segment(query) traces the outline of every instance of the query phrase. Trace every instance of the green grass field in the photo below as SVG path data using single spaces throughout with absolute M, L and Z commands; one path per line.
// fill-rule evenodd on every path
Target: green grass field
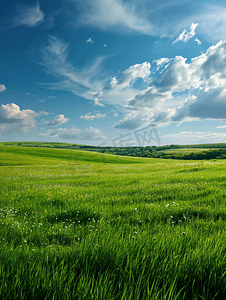
M 0 146 L 0 262 L 0 300 L 28 300 L 32 299 L 59 300 L 79 299 L 86 300 L 199 300 L 221 300 L 226 299 L 226 161 L 189 161 L 123 157 L 83 151 L 9 146 Z

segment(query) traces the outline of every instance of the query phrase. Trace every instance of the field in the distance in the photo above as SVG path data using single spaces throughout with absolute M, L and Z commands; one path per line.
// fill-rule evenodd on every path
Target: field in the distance
M 185 161 L 130 157 L 122 157 L 104 154 L 72 150 L 0 146 L 0 299 L 30 299 L 61 299 L 134 300 L 138 299 L 151 300 L 199 300 L 225 300 L 226 290 L 226 167 L 225 160 L 207 161 Z
M 193 152 L 195 153 L 195 152 L 197 153 L 210 150 L 210 148 L 180 148 L 178 149 L 170 149 L 159 151 L 157 152 L 172 153 L 180 153 L 185 154 Z

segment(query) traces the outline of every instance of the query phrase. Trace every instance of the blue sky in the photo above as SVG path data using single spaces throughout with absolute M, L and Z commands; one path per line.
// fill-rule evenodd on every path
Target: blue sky
M 162 145 L 169 144 L 180 144 L 226 142 L 226 5 L 224 1 L 179 1 L 175 0 L 153 1 L 142 0 L 132 1 L 108 0 L 22 1 L 6 1 L 1 1 L 0 22 L 1 45 L 0 50 L 1 67 L 0 80 L 0 141 L 42 141 L 65 142 L 94 145 L 112 145 L 115 140 L 126 136 L 130 138 L 130 144 L 136 146 L 138 141 L 134 138 L 138 132 L 149 132 L 149 140 L 145 144 L 156 145 L 160 143 L 153 130 L 153 139 L 150 138 L 150 132 L 155 126 Z

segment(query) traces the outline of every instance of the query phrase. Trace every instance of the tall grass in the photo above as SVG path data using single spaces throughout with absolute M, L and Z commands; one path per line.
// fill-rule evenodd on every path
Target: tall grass
M 122 158 L 115 160 L 109 155 L 101 156 L 97 153 L 87 153 L 65 150 L 6 147 L 0 147 L 0 185 L 0 299 L 89 299 L 124 300 L 141 299 L 202 300 L 225 299 L 226 291 L 226 199 L 226 169 L 224 161 L 204 162 L 182 162 L 156 159 Z

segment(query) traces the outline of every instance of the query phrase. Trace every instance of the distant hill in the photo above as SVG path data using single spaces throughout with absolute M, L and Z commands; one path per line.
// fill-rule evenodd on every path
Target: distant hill
M 226 143 L 201 144 L 187 145 L 167 145 L 161 146 L 129 147 L 110 147 L 112 146 L 105 147 L 85 145 L 68 143 L 46 142 L 2 142 L 0 145 L 1 146 L 27 147 L 60 149 L 77 150 L 89 151 L 103 153 L 107 154 L 124 156 L 141 157 L 157 158 L 176 159 L 196 160 L 209 159 L 226 159 Z

